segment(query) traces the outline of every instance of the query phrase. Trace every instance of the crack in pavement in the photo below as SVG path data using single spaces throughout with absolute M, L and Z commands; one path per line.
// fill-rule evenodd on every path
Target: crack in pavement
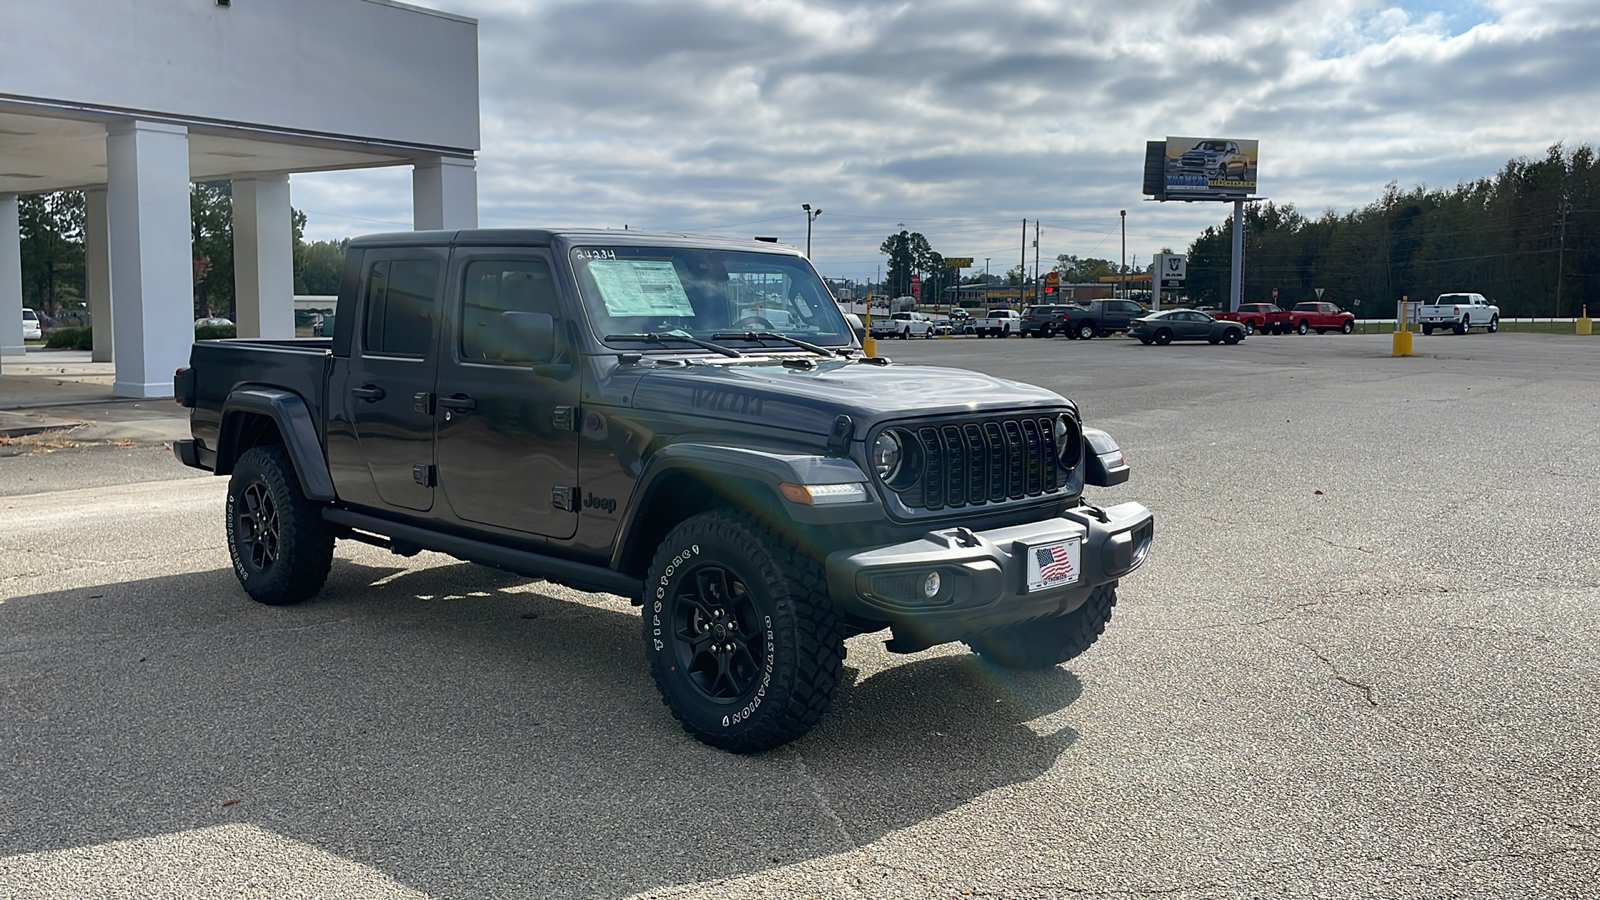
M 818 782 L 811 774 L 806 764 L 803 752 L 796 750 L 795 754 L 797 770 L 810 791 L 824 817 L 832 824 L 838 836 L 850 851 L 860 851 L 860 847 L 849 831 L 845 823 L 828 801 Z
M 1328 668 L 1334 679 L 1359 690 L 1370 707 L 1375 708 L 1379 706 L 1373 695 L 1373 687 L 1343 674 L 1330 659 L 1314 647 L 1303 642 L 1292 641 L 1311 653 Z

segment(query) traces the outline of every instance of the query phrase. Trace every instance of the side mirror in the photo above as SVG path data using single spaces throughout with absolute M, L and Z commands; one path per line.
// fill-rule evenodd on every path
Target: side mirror
M 1090 485 L 1108 487 L 1124 483 L 1129 480 L 1131 468 L 1116 441 L 1105 431 L 1085 427 L 1083 431 L 1083 438 L 1087 444 L 1085 482 Z
M 536 312 L 507 311 L 500 314 L 501 324 L 509 338 L 505 361 L 534 364 L 547 363 L 554 359 L 555 341 L 554 319 L 550 314 Z

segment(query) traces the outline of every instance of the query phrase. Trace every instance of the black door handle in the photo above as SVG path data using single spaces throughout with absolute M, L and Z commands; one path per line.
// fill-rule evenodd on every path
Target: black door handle
M 447 409 L 460 412 L 475 410 L 477 404 L 474 398 L 459 394 L 452 396 L 439 398 L 437 402 L 441 406 Z
M 385 395 L 384 390 L 380 387 L 370 384 L 366 384 L 359 387 L 351 389 L 352 395 L 368 402 L 375 402 L 382 399 Z

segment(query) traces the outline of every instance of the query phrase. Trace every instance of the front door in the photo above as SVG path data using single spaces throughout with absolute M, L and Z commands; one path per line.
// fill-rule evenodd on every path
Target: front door
M 329 462 L 336 476 L 341 498 L 362 505 L 420 511 L 432 509 L 435 474 L 432 398 L 437 368 L 437 329 L 446 255 L 443 251 L 419 249 L 391 250 L 368 250 L 363 260 L 356 321 L 339 327 L 354 327 L 348 361 L 336 358 L 329 382 Z
M 455 324 L 441 356 L 438 381 L 437 449 L 441 490 L 452 514 L 460 520 L 561 539 L 574 535 L 578 518 L 574 492 L 578 484 L 578 411 L 580 379 L 576 348 L 564 340 L 566 320 L 548 253 L 540 250 L 457 249 L 450 262 L 449 292 Z M 555 338 L 545 347 L 533 347 L 521 322 L 547 316 Z

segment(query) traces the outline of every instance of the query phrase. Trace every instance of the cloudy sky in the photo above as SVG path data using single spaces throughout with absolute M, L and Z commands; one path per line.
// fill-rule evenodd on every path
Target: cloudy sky
M 884 260 L 877 246 L 893 230 L 921 231 L 943 255 L 987 259 L 997 275 L 1020 259 L 1023 219 L 1042 221 L 1041 258 L 1063 253 L 1117 259 L 1122 252 L 1119 210 L 1127 209 L 1127 255 L 1142 266 L 1164 246 L 1182 252 L 1200 229 L 1227 216 L 1226 204 L 1143 202 L 1140 189 L 1144 142 L 1170 135 L 1260 139 L 1259 193 L 1312 214 L 1366 205 L 1391 181 L 1440 187 L 1494 174 L 1513 156 L 1542 156 L 1549 144 L 1600 144 L 1600 4 L 1592 0 L 1493 0 L 1489 2 L 1322 0 L 986 0 L 423 0 L 422 4 L 479 19 L 482 136 L 479 166 L 480 223 L 485 226 L 591 226 L 775 237 L 802 248 L 807 237 L 802 202 L 824 210 L 813 226 L 813 258 L 824 275 L 871 279 Z M 294 203 L 309 214 L 308 238 L 333 238 L 410 226 L 410 169 L 295 176 Z

